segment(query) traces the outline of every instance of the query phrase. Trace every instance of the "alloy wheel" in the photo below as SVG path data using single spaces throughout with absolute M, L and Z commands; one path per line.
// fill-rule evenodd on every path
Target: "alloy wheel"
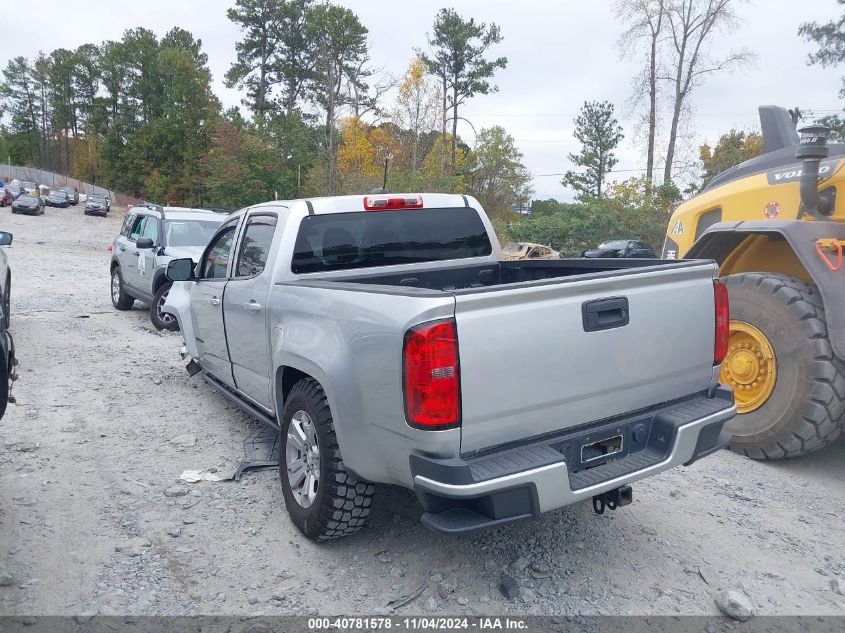
M 286 445 L 286 459 L 288 480 L 294 497 L 299 505 L 304 508 L 309 508 L 314 504 L 319 487 L 320 463 L 320 454 L 315 426 L 310 416 L 302 409 L 293 414 L 288 429 Z

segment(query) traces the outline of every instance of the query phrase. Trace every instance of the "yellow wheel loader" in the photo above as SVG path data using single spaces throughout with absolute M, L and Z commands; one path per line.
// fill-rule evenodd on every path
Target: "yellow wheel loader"
M 733 435 L 730 449 L 756 459 L 776 459 L 803 455 L 832 443 L 845 429 L 845 267 L 842 254 L 845 247 L 845 191 L 837 196 L 837 189 L 845 187 L 845 144 L 827 144 L 828 128 L 812 125 L 798 131 L 785 108 L 763 105 L 759 109 L 765 152 L 716 176 L 698 195 L 677 207 L 669 222 L 662 257 L 715 259 L 730 293 L 730 346 L 721 367 L 721 381 L 733 387 L 739 414 L 724 427 Z

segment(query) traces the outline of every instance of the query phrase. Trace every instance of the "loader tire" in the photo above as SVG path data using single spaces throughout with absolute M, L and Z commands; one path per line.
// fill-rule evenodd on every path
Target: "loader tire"
M 316 541 L 327 541 L 355 533 L 364 526 L 370 511 L 374 488 L 372 483 L 360 480 L 346 469 L 342 460 L 330 408 L 325 394 L 319 383 L 310 377 L 295 383 L 286 399 L 280 430 L 280 448 L 279 471 L 286 508 L 292 521 L 305 536 Z M 307 466 L 308 477 L 304 481 L 296 475 Z M 316 474 L 316 485 L 303 487 L 304 482 L 312 482 Z
M 733 340 L 735 322 L 749 324 L 765 335 L 774 354 L 776 375 L 773 389 L 764 402 L 751 411 L 739 414 L 725 425 L 725 430 L 733 434 L 730 449 L 754 459 L 780 459 L 805 455 L 828 445 L 839 437 L 845 423 L 845 363 L 836 357 L 829 341 L 824 306 L 816 286 L 785 275 L 766 273 L 742 273 L 723 278 L 728 287 Z M 723 383 L 733 350 L 729 341 L 729 350 L 722 369 Z

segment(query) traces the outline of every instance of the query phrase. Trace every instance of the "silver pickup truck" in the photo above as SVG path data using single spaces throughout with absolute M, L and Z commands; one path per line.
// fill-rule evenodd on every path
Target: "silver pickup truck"
M 208 382 L 249 413 L 281 432 L 280 476 L 286 507 L 294 523 L 307 536 L 321 541 L 349 534 L 364 526 L 376 482 L 413 488 L 424 510 L 421 522 L 440 533 L 460 533 L 528 518 L 582 500 L 591 500 L 597 513 L 631 503 L 631 482 L 711 454 L 729 441 L 721 426 L 736 413 L 731 392 L 718 384 L 720 362 L 727 349 L 728 298 L 713 262 L 624 259 L 505 261 L 488 218 L 474 198 L 441 194 L 386 194 L 272 202 L 239 211 L 222 224 L 196 265 L 189 259 L 171 261 L 167 273 L 174 284 L 164 307 L 179 321 L 191 372 L 201 371 Z

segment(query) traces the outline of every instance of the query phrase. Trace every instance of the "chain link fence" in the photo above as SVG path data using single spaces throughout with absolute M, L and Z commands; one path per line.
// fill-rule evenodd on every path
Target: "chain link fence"
M 15 179 L 34 182 L 38 185 L 44 185 L 54 189 L 65 186 L 73 186 L 81 193 L 88 195 L 100 195 L 109 197 L 114 204 L 128 206 L 141 203 L 139 199 L 79 180 L 75 178 L 29 166 L 7 165 L 0 166 L 0 181 L 8 183 Z

